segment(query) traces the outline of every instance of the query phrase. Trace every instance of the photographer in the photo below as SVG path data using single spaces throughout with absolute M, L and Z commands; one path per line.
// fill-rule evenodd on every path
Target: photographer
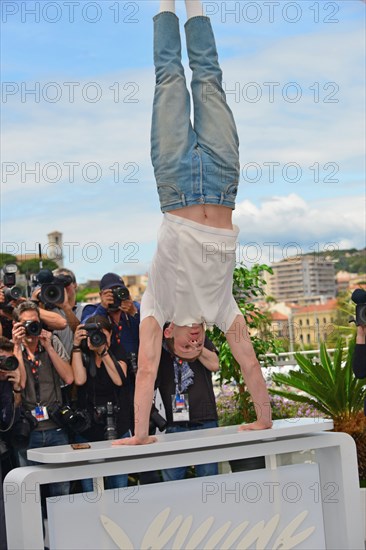
M 111 273 L 107 273 L 102 278 L 100 282 L 100 292 L 101 302 L 98 306 L 94 305 L 88 305 L 83 309 L 82 322 L 85 322 L 92 315 L 101 315 L 107 318 L 113 327 L 111 345 L 112 353 L 118 353 L 121 346 L 127 354 L 133 353 L 138 354 L 139 342 L 140 305 L 132 300 L 128 290 L 123 281 L 117 274 Z
M 366 324 L 357 326 L 356 344 L 353 357 L 353 361 L 352 365 L 353 371 L 356 377 L 361 379 L 366 377 Z M 366 400 L 365 398 L 364 407 L 364 411 L 366 416 Z
M 358 288 L 353 291 L 351 298 L 356 305 L 356 315 L 350 319 L 350 322 L 354 322 L 357 327 L 356 343 L 354 351 L 352 366 L 355 376 L 361 379 L 366 377 L 366 290 Z M 364 411 L 366 416 L 366 400 L 365 398 L 364 407 Z
M 6 301 L 4 298 L 4 292 L 5 286 L 0 283 L 0 335 L 2 334 L 10 339 L 11 337 L 13 314 L 14 308 L 23 303 L 30 300 L 20 296 L 17 300 Z M 66 320 L 58 313 L 44 309 L 44 306 L 39 302 L 38 295 L 40 291 L 40 287 L 38 287 L 33 291 L 31 299 L 39 308 L 40 319 L 47 329 L 52 330 L 62 330 L 66 328 L 67 324 Z
M 67 324 L 65 328 L 61 330 L 55 330 L 54 333 L 61 341 L 69 355 L 71 355 L 74 333 L 81 320 L 84 304 L 76 302 L 77 283 L 75 275 L 71 270 L 64 268 L 59 268 L 53 271 L 54 280 L 64 285 L 63 294 L 63 300 L 56 303 L 52 311 L 64 318 Z
M 7 443 L 9 443 L 9 436 L 15 420 L 18 406 L 20 405 L 21 379 L 20 369 L 18 367 L 18 361 L 14 356 L 14 344 L 7 338 L 0 336 L 0 548 L 6 548 L 6 537 L 5 524 L 4 505 L 2 488 L 3 486 L 3 479 L 11 467 L 4 470 L 2 460 L 8 456 L 7 447 Z
M 118 356 L 114 354 L 111 349 L 112 326 L 104 316 L 94 316 L 89 318 L 87 323 L 79 325 L 75 331 L 72 358 L 72 366 L 75 383 L 78 387 L 78 407 L 87 411 L 91 419 L 91 427 L 76 438 L 77 441 L 96 441 L 116 439 L 124 434 L 124 437 L 129 437 L 133 422 L 133 402 L 131 388 L 131 381 L 127 371 L 126 358 L 120 348 Z M 127 474 L 106 477 L 106 484 L 109 489 L 115 488 L 126 487 L 128 482 Z M 82 480 L 83 491 L 93 491 L 92 480 Z
M 61 380 L 68 384 L 73 383 L 73 374 L 67 353 L 59 340 L 49 332 L 42 328 L 39 308 L 31 301 L 25 301 L 15 308 L 13 313 L 14 319 L 14 332 L 20 341 L 26 376 L 25 388 L 22 393 L 23 406 L 29 420 L 36 419 L 37 425 L 30 434 L 29 449 L 50 446 L 68 444 L 67 434 L 53 419 L 52 411 L 61 406 L 62 400 L 60 384 Z M 69 482 L 54 483 L 49 486 L 51 496 L 69 493 Z M 19 461 L 21 466 L 35 464 L 26 458 L 26 449 L 19 451 Z
M 166 412 L 167 426 L 166 433 L 172 433 L 211 428 L 218 426 L 218 419 L 212 381 L 212 372 L 219 371 L 219 362 L 216 348 L 209 339 L 205 338 L 203 349 L 198 358 L 189 363 L 177 357 L 174 353 L 169 326 L 165 326 L 164 333 L 163 348 L 157 378 L 157 383 Z M 162 470 L 162 476 L 164 481 L 184 479 L 187 473 L 187 466 Z M 198 477 L 218 474 L 218 463 L 211 464 L 201 464 L 195 466 L 195 475 Z

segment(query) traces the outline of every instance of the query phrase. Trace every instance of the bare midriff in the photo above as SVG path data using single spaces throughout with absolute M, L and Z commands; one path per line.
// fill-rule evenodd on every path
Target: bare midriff
M 228 207 L 220 205 L 204 204 L 206 205 L 193 205 L 171 211 L 169 213 L 195 222 L 204 225 L 224 229 L 233 229 L 232 220 L 232 209 Z

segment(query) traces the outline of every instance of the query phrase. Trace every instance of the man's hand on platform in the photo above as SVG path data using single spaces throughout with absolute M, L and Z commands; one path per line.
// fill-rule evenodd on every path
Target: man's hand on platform
M 272 428 L 273 423 L 265 423 L 258 420 L 256 421 L 251 423 L 239 425 L 238 431 L 262 430 L 263 430 Z
M 145 436 L 147 437 L 140 439 L 135 436 L 118 440 L 114 440 L 111 445 L 145 445 L 155 443 L 157 440 L 157 438 L 153 436 Z

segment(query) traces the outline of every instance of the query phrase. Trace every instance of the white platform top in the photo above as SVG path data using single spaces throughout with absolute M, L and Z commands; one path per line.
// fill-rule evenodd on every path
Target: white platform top
M 190 451 L 218 447 L 223 447 L 241 444 L 246 445 L 263 441 L 267 441 L 284 438 L 292 438 L 298 436 L 304 436 L 323 431 L 331 430 L 333 426 L 332 420 L 319 418 L 293 418 L 274 421 L 272 429 L 259 431 L 238 431 L 238 426 L 233 426 L 183 432 L 172 434 L 157 435 L 157 443 L 148 445 L 128 446 L 123 445 L 113 446 L 111 441 L 90 442 L 91 449 L 73 450 L 70 444 L 53 447 L 47 447 L 28 450 L 27 455 L 30 460 L 43 463 L 74 463 L 95 460 L 101 460 L 117 458 L 122 459 L 128 459 L 132 457 L 144 457 L 154 455 L 168 454 L 178 450 L 182 453 Z M 184 448 L 181 447 L 184 441 Z

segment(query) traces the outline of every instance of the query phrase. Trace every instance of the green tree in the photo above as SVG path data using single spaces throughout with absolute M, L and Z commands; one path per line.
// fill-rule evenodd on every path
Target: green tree
M 76 296 L 76 301 L 79 302 L 84 302 L 85 300 L 86 295 L 91 294 L 89 293 L 99 292 L 99 288 L 87 287 L 86 288 L 80 289 L 78 289 Z
M 28 272 L 33 274 L 37 274 L 40 270 L 39 264 L 39 260 L 35 258 L 36 259 L 30 259 L 22 261 L 19 266 L 20 272 L 24 274 Z M 57 263 L 50 259 L 46 259 L 42 261 L 43 265 L 42 269 L 48 269 L 52 271 L 58 268 Z
M 13 263 L 17 264 L 17 258 L 14 256 L 10 254 L 2 253 L 0 253 L 0 268 L 1 268 L 5 265 L 3 264 Z
M 233 283 L 233 295 L 246 321 L 249 331 L 253 332 L 251 339 L 256 355 L 261 358 L 261 362 L 264 367 L 274 364 L 274 359 L 265 355 L 269 353 L 277 354 L 283 349 L 270 330 L 270 321 L 268 313 L 262 312 L 252 298 L 265 297 L 265 288 L 266 282 L 263 276 L 264 272 L 272 273 L 272 269 L 264 264 L 256 264 L 250 269 L 241 264 L 234 270 Z M 236 405 L 239 409 L 241 417 L 247 422 L 253 421 L 255 417 L 255 411 L 245 384 L 239 365 L 233 356 L 224 334 L 216 327 L 208 334 L 219 350 L 220 370 L 220 384 L 235 382 L 238 390 L 233 397 L 237 400 Z

